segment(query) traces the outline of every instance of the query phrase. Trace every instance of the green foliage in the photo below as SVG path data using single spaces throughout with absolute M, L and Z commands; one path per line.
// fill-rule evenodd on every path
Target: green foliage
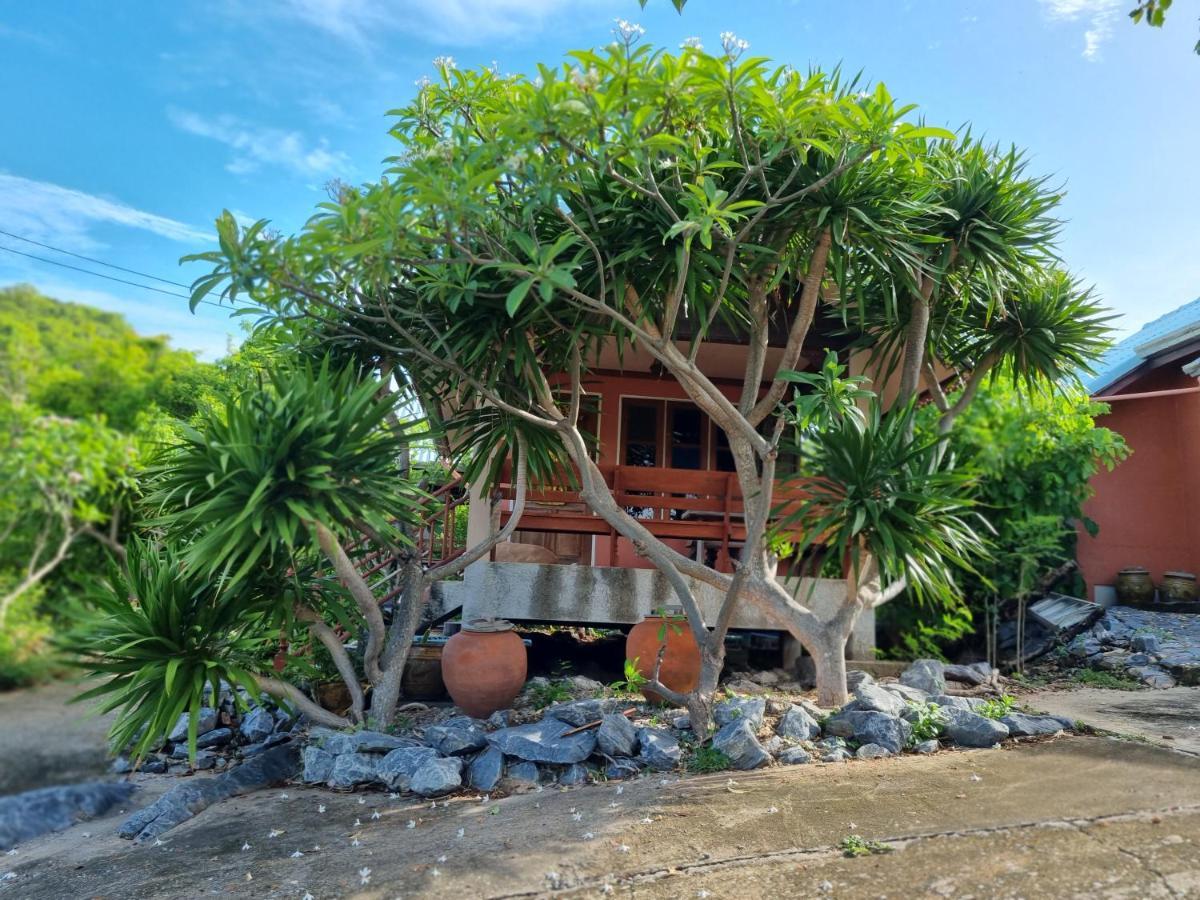
M 570 700 L 572 696 L 570 689 L 564 681 L 556 679 L 549 679 L 544 682 L 534 682 L 529 687 L 530 700 L 536 709 L 542 709 L 553 704 Z
M 858 835 L 849 835 L 840 841 L 839 846 L 845 857 L 853 858 L 877 854 L 891 853 L 895 849 L 886 843 L 867 840 Z
M 724 752 L 709 745 L 702 745 L 695 748 L 685 761 L 685 767 L 688 772 L 698 774 L 718 772 L 728 770 L 731 765 L 731 760 Z
M 980 715 L 992 719 L 999 719 L 1011 712 L 1016 704 L 1016 698 L 1006 693 L 997 698 L 990 698 L 979 705 L 973 711 Z
M 939 705 L 931 703 L 910 701 L 908 705 L 915 713 L 915 718 L 909 719 L 912 728 L 908 743 L 910 747 L 927 740 L 936 739 L 942 735 L 946 724 L 945 715 Z
M 114 749 L 129 748 L 139 758 L 160 744 L 184 712 L 192 715 L 188 735 L 189 752 L 194 758 L 198 710 L 218 692 L 221 679 L 258 695 L 254 674 L 269 665 L 269 650 L 283 623 L 277 586 L 235 591 L 195 567 L 188 567 L 178 552 L 136 539 L 129 544 L 128 568 L 115 568 L 87 604 L 79 603 L 72 613 L 77 624 L 60 641 L 98 684 L 75 699 L 101 698 L 100 711 L 121 710 L 109 733 Z
M 1072 680 L 1081 685 L 1097 688 L 1132 691 L 1142 689 L 1146 687 L 1140 681 L 1124 674 L 1097 669 L 1083 668 L 1073 672 Z
M 361 379 L 352 367 L 334 371 L 326 361 L 271 370 L 261 391 L 248 391 L 228 401 L 222 413 L 205 413 L 199 428 L 185 428 L 182 439 L 152 468 L 150 502 L 161 511 L 154 523 L 191 542 L 183 555 L 187 564 L 210 576 L 224 570 L 235 584 L 260 567 L 280 573 L 293 565 L 297 553 L 314 546 L 317 525 L 344 537 L 357 538 L 366 528 L 386 538 L 402 540 L 394 524 L 398 520 L 415 521 L 418 493 L 401 476 L 397 461 L 407 437 L 385 424 L 393 403 L 379 396 L 379 383 Z
M 13 602 L 0 629 L 0 691 L 21 687 L 36 683 L 61 670 L 61 665 L 55 657 L 51 643 L 53 628 L 51 620 L 38 612 L 43 592 L 40 586 L 22 594 Z M 11 581 L 0 578 L 0 594 L 12 588 Z
M 623 693 L 634 694 L 639 692 L 649 679 L 640 673 L 638 666 L 639 657 L 631 660 L 625 659 L 623 668 L 624 678 L 611 683 L 610 688 L 617 693 Z

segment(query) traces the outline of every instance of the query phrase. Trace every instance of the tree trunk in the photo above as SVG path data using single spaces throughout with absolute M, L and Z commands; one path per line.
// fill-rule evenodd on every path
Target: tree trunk
M 705 741 L 711 732 L 714 701 L 724 663 L 724 641 L 716 641 L 716 647 L 709 646 L 714 642 L 708 641 L 701 648 L 701 670 L 696 688 L 687 695 L 687 707 L 691 729 L 699 741 Z
M 830 628 L 826 633 L 810 636 L 810 652 L 812 653 L 815 667 L 817 698 L 818 705 L 824 708 L 843 706 L 848 700 L 845 652 L 847 635 L 836 633 L 836 629 Z
M 369 714 L 376 727 L 385 728 L 393 723 L 400 698 L 403 673 L 425 603 L 428 586 L 425 582 L 419 560 L 414 557 L 406 562 L 402 577 L 404 586 L 394 610 L 386 647 L 382 657 L 381 674 L 373 688 Z

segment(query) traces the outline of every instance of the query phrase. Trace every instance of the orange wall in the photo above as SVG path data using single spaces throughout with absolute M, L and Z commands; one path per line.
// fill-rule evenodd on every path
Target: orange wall
M 1182 570 L 1200 574 L 1200 392 L 1164 397 L 1112 401 L 1109 413 L 1096 422 L 1121 434 L 1133 452 L 1111 472 L 1101 471 L 1091 479 L 1095 495 L 1084 504 L 1084 513 L 1101 527 L 1095 539 L 1081 531 L 1077 557 L 1091 596 L 1096 585 L 1112 584 L 1120 568 L 1137 565 L 1148 568 L 1156 582 L 1166 570 Z M 1176 370 L 1160 369 L 1121 391 L 1125 394 L 1194 387 L 1198 382 Z

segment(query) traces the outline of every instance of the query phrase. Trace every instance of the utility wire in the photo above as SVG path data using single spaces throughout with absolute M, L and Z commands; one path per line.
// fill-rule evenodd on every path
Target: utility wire
M 191 296 L 143 284 L 93 271 L 59 261 L 35 255 L 6 246 L 0 245 L 0 249 L 24 257 L 115 282 L 174 297 L 191 300 Z M 203 299 L 198 302 L 221 308 L 221 304 Z
M 12 238 L 50 250 L 106 267 L 189 290 L 189 285 L 167 279 L 114 264 L 41 242 L 0 229 L 0 234 Z

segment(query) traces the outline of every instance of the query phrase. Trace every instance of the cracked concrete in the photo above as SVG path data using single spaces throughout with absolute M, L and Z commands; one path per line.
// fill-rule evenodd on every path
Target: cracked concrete
M 1200 897 L 1200 766 L 1194 758 L 1153 747 L 1099 737 L 1062 737 L 1010 748 L 774 769 L 676 780 L 673 776 L 488 800 L 462 796 L 436 806 L 375 795 L 339 795 L 298 787 L 239 798 L 212 808 L 168 834 L 160 846 L 132 847 L 112 834 L 121 817 L 89 823 L 29 845 L 0 863 L 15 876 L 0 883 L 0 900 L 78 897 L 301 897 L 307 891 L 317 898 L 601 896 L 607 884 L 615 896 L 744 898 L 794 896 L 874 897 Z M 837 845 L 850 834 L 890 843 L 894 852 L 855 859 L 842 858 Z
M 1049 713 L 1083 721 L 1093 727 L 1118 734 L 1132 736 L 1157 744 L 1200 756 L 1200 687 L 1184 687 L 1153 691 L 1129 691 L 1090 689 L 1042 692 L 1022 697 L 1024 702 Z

